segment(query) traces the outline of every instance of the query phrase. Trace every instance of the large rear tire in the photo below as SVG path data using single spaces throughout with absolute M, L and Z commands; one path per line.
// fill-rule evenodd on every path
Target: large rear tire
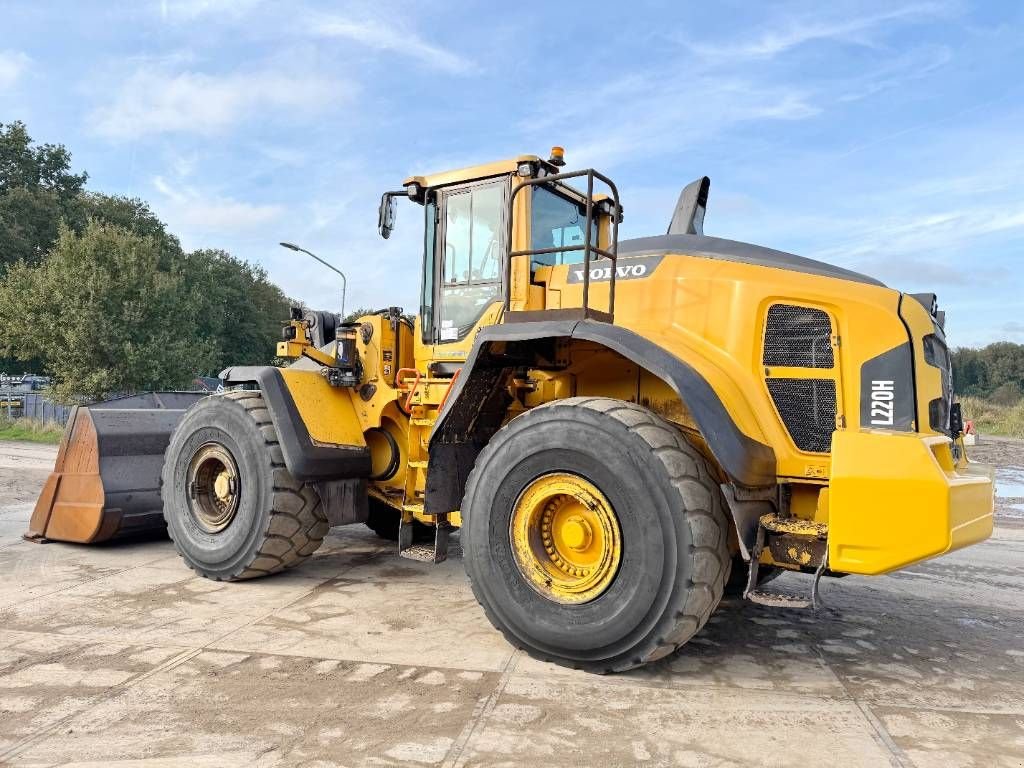
M 669 655 L 699 631 L 719 602 L 731 568 L 727 523 L 721 491 L 705 458 L 672 425 L 638 405 L 613 399 L 577 397 L 536 407 L 503 427 L 482 451 L 469 478 L 462 508 L 464 561 L 475 595 L 493 624 L 514 644 L 537 658 L 600 673 L 625 670 Z
M 286 468 L 275 429 L 260 392 L 238 391 L 207 398 L 188 411 L 174 432 L 165 455 L 162 478 L 165 522 L 178 553 L 193 570 L 207 578 L 230 581 L 248 579 L 275 573 L 298 565 L 319 547 L 329 528 L 316 488 L 293 478 Z

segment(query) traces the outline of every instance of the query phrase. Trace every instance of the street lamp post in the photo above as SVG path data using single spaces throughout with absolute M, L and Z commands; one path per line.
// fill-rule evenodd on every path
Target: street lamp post
M 347 286 L 347 279 L 344 273 L 340 270 L 308 250 L 292 243 L 286 242 L 280 242 L 279 244 L 284 247 L 297 252 L 303 252 L 341 276 L 343 282 L 342 293 L 342 298 L 340 318 L 343 322 L 345 318 L 345 302 Z

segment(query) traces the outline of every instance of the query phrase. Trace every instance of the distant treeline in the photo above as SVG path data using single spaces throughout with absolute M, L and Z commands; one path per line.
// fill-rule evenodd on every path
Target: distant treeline
M 34 143 L 22 122 L 0 124 L 0 370 L 41 370 L 54 377 L 53 393 L 64 401 L 134 390 L 182 388 L 197 375 L 214 375 L 228 364 L 259 364 L 271 361 L 282 321 L 287 319 L 288 300 L 261 268 L 216 248 L 186 252 L 143 200 L 86 190 L 87 173 L 72 173 L 70 152 L 61 145 Z
M 1012 405 L 1024 398 L 1024 345 L 1010 342 L 997 342 L 980 349 L 960 348 L 953 350 L 952 358 L 955 392 L 961 396 L 972 396 L 987 399 L 1001 405 Z

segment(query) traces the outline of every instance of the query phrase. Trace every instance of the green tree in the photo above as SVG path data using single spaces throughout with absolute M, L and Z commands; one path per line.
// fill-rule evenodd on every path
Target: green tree
M 1020 388 L 1024 388 L 1024 345 L 1007 342 L 996 342 L 985 347 L 981 352 L 985 357 L 990 381 L 993 389 L 1000 387 L 1004 384 L 1013 384 Z
M 42 370 L 58 377 L 57 391 L 66 399 L 76 395 L 96 397 L 116 391 L 185 386 L 195 374 L 214 374 L 227 365 L 271 363 L 290 302 L 262 269 L 219 250 L 201 250 L 187 254 L 144 200 L 83 190 L 88 175 L 71 173 L 71 154 L 62 145 L 35 145 L 22 122 L 0 124 L 0 329 L 0 371 Z
M 951 355 L 952 361 L 954 384 L 954 390 L 958 395 L 983 396 L 988 391 L 987 371 L 979 349 L 968 348 L 954 349 Z
M 952 359 L 954 378 L 954 389 L 957 394 L 988 398 L 998 392 L 1001 400 L 1013 400 L 1013 393 L 1024 391 L 1024 345 L 1008 342 L 995 342 L 981 349 L 969 348 L 959 348 L 952 351 Z
M 170 259 L 160 236 L 143 236 L 110 224 L 90 220 L 80 235 L 63 223 L 52 251 L 37 264 L 15 263 L 0 284 L 0 352 L 22 358 L 40 357 L 55 378 L 53 393 L 67 402 L 81 396 L 96 398 L 117 392 L 187 386 L 196 371 L 210 368 L 215 355 L 214 345 L 200 336 L 198 321 L 199 308 L 186 281 L 184 259 Z
M 281 337 L 281 327 L 288 319 L 289 302 L 280 289 L 268 280 L 265 270 L 220 250 L 196 250 L 185 257 L 185 281 L 191 296 L 191 302 L 198 308 L 197 321 L 199 336 L 210 343 L 213 353 L 202 374 L 214 375 L 229 365 L 266 364 L 273 360 L 277 342 Z
M 23 122 L 16 121 L 8 124 L 0 123 L 0 275 L 11 264 L 21 261 L 31 264 L 38 263 L 57 238 L 59 224 L 63 218 L 75 218 L 77 201 L 88 175 L 71 173 L 71 156 L 64 146 L 50 144 L 34 145 Z
M 379 310 L 363 307 L 359 307 L 347 313 L 342 322 L 347 323 L 352 322 L 361 317 L 375 314 Z
M 143 237 L 152 237 L 160 241 L 163 254 L 163 261 L 168 265 L 180 257 L 182 253 L 179 241 L 176 237 L 167 232 L 165 224 L 160 220 L 144 200 L 94 192 L 83 192 L 79 196 L 72 210 L 68 223 L 78 232 L 82 232 L 90 219 L 119 227 L 127 231 Z
M 375 309 L 360 307 L 347 313 L 342 322 L 346 323 L 355 321 L 359 317 L 376 314 L 384 309 Z M 403 312 L 401 316 L 411 324 L 415 323 L 415 314 L 407 313 Z

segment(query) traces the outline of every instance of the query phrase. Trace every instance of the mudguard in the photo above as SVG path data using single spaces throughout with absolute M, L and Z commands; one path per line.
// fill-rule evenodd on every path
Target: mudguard
M 371 473 L 371 457 L 367 445 L 334 445 L 314 442 L 279 369 L 271 366 L 238 366 L 225 369 L 219 376 L 226 386 L 254 383 L 262 393 L 278 436 L 287 469 L 298 481 L 316 481 L 367 478 Z
M 500 426 L 510 399 L 503 385 L 516 366 L 533 364 L 539 344 L 550 346 L 552 354 L 556 340 L 577 339 L 599 343 L 662 379 L 675 391 L 694 418 L 715 459 L 733 482 L 753 488 L 776 483 L 776 462 L 773 448 L 749 437 L 738 428 L 713 388 L 693 367 L 637 333 L 621 327 L 592 320 L 527 322 L 489 326 L 480 330 L 461 373 L 439 415 L 430 439 L 425 509 L 429 515 L 447 512 L 460 507 L 466 480 L 479 451 Z M 495 351 L 499 343 L 504 351 Z

